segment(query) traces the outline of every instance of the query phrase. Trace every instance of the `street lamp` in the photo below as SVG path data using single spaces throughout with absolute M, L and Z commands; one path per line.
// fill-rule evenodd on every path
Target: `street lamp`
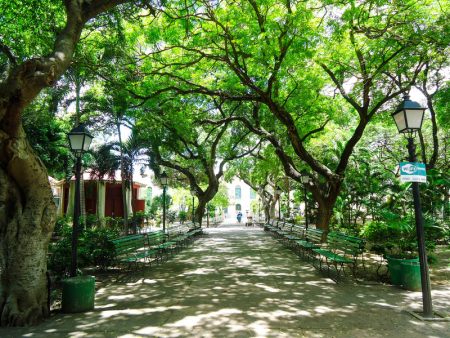
M 85 127 L 84 123 L 80 123 L 77 127 L 73 128 L 69 134 L 68 132 L 68 137 L 71 150 L 74 152 L 77 158 L 75 174 L 76 179 L 75 192 L 75 204 L 73 222 L 72 247 L 70 277 L 76 277 L 77 273 L 77 260 L 78 238 L 79 215 L 80 203 L 80 181 L 82 161 L 81 158 L 84 152 L 88 151 L 93 138 Z
M 197 193 L 195 188 L 193 187 L 191 187 L 190 192 L 192 196 L 193 200 L 193 216 L 192 218 L 195 226 L 195 210 L 194 197 L 195 197 Z
M 433 314 L 431 294 L 430 282 L 425 245 L 424 232 L 419 187 L 418 182 L 412 182 L 413 197 L 414 203 L 416 228 L 418 243 L 419 258 L 420 264 L 423 302 L 423 318 L 429 318 L 434 317 Z M 425 108 L 421 107 L 418 103 L 410 100 L 409 95 L 405 95 L 403 102 L 399 104 L 395 112 L 391 114 L 397 126 L 399 133 L 407 134 L 407 138 L 408 142 L 407 147 L 409 155 L 409 162 L 416 162 L 416 148 L 413 137 L 415 132 L 420 131 L 422 125 Z
M 280 200 L 281 200 L 280 196 L 282 192 L 281 188 L 277 185 L 276 188 L 276 192 L 278 196 L 279 208 L 279 220 L 281 220 L 280 204 Z
M 163 231 L 165 234 L 165 204 L 166 188 L 168 184 L 168 177 L 165 171 L 161 174 L 160 178 L 160 182 L 163 188 Z
M 309 184 L 309 183 L 311 179 L 311 175 L 304 169 L 301 173 L 301 183 L 305 184 L 304 185 L 305 204 L 305 227 L 307 231 L 308 229 L 308 223 L 307 204 L 307 190 L 306 185 Z

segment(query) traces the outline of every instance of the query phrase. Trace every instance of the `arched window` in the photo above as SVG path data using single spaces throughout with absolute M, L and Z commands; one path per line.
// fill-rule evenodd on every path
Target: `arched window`
M 250 199 L 255 199 L 256 197 L 256 193 L 252 188 L 250 191 Z
M 236 211 L 241 211 L 241 205 L 240 204 L 236 204 Z
M 235 189 L 235 199 L 241 199 L 241 189 L 238 185 Z

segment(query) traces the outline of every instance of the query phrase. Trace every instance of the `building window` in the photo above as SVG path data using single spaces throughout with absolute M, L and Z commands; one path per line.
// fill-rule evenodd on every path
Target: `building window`
M 228 208 L 226 207 L 223 208 L 224 213 L 228 213 Z
M 255 199 L 256 197 L 256 193 L 252 188 L 250 191 L 250 199 Z
M 235 190 L 235 199 L 241 199 L 241 189 L 240 187 L 236 187 Z
M 241 205 L 240 204 L 236 204 L 236 211 L 241 211 Z

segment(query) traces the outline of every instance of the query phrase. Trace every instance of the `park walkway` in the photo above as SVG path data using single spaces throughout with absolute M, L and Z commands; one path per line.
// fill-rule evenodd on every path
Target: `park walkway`
M 385 286 L 337 285 L 259 228 L 246 228 L 242 225 L 225 223 L 219 227 L 205 230 L 208 234 L 160 266 L 138 273 L 126 281 L 115 282 L 97 291 L 95 310 L 81 314 L 58 314 L 37 327 L 2 330 L 1 337 L 121 337 L 125 338 L 148 337 L 356 337 L 450 337 L 450 323 L 423 323 L 406 314 L 403 309 L 420 309 L 420 293 L 407 292 L 397 288 Z M 449 289 L 433 290 L 434 304 L 439 310 L 450 313 Z

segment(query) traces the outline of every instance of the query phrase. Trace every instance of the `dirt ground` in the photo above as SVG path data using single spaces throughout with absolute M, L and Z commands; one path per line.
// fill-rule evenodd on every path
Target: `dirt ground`
M 438 246 L 436 250 L 432 255 L 438 259 L 438 263 L 434 265 L 430 265 L 430 278 L 432 284 L 450 286 L 450 249 L 446 246 Z

